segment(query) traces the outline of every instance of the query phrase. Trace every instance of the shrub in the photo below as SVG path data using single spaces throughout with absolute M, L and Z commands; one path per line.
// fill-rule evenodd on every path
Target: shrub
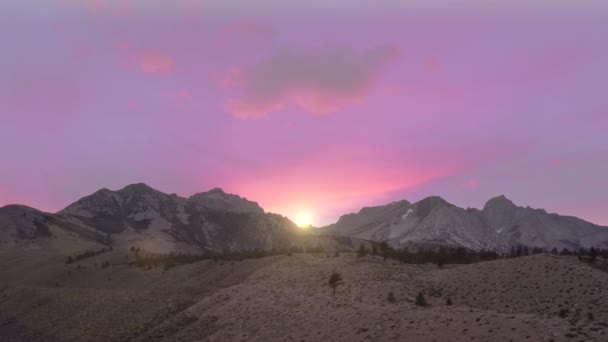
M 558 316 L 562 318 L 566 318 L 568 315 L 569 310 L 564 308 L 559 311 Z
M 335 295 L 336 287 L 342 284 L 343 284 L 341 276 L 341 274 L 339 273 L 334 272 L 330 277 L 328 284 L 333 290 L 333 295 Z
M 427 302 L 422 292 L 419 292 L 416 298 L 415 303 L 418 306 L 424 307 L 427 306 Z
M 387 296 L 387 301 L 391 303 L 395 303 L 396 301 L 396 299 L 393 293 L 394 292 L 389 292 Z
M 448 297 L 446 301 L 446 305 L 451 306 L 453 305 L 453 303 L 451 299 L 451 298 Z

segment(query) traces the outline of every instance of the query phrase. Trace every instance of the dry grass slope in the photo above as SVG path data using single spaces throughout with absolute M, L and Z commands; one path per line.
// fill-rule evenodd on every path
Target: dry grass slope
M 357 258 L 355 253 L 340 253 L 339 257 L 323 254 L 300 254 L 276 256 L 238 262 L 205 261 L 175 267 L 166 272 L 160 267 L 151 270 L 129 267 L 129 253 L 113 251 L 89 258 L 73 265 L 56 262 L 44 263 L 25 256 L 10 258 L 10 267 L 2 268 L 2 279 L 19 279 L 0 285 L 0 331 L 5 341 L 158 341 L 397 341 L 404 340 L 427 341 L 607 341 L 608 273 L 579 262 L 575 258 L 541 255 L 458 266 L 449 266 L 442 270 L 433 265 L 409 265 L 370 256 Z M 339 272 L 343 281 L 334 295 L 327 281 L 333 272 Z M 38 266 L 37 276 L 16 277 L 20 269 L 32 270 Z M 429 305 L 421 308 L 413 302 L 421 291 Z M 110 263 L 107 268 L 94 267 L 103 263 Z M 445 305 L 449 297 L 454 305 Z M 394 300 L 386 300 L 390 292 Z

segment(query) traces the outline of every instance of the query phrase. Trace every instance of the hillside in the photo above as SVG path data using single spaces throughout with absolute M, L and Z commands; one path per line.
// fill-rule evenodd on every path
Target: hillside
M 607 333 L 608 298 L 603 291 L 608 288 L 608 274 L 572 258 L 541 255 L 458 266 L 448 266 L 442 270 L 433 265 L 409 265 L 373 257 L 357 258 L 353 253 L 342 253 L 336 257 L 324 253 L 284 255 L 241 261 L 205 261 L 175 267 L 168 270 L 135 268 L 124 262 L 133 256 L 116 251 L 95 256 L 67 267 L 61 263 L 34 261 L 29 257 L 14 257 L 9 261 L 0 257 L 0 276 L 12 282 L 0 286 L 0 331 L 7 341 L 170 341 L 272 341 L 276 340 L 337 341 L 390 341 L 394 340 L 439 341 L 525 341 L 604 341 Z M 326 283 L 332 272 L 340 272 L 343 281 L 334 295 Z M 40 272 L 27 279 L 15 276 L 35 265 Z M 419 292 L 424 293 L 429 304 L 425 307 L 416 306 L 414 302 Z M 107 261 L 111 265 L 102 269 L 95 266 Z M 395 299 L 393 303 L 386 299 L 391 291 Z M 453 301 L 453 306 L 445 305 L 448 297 Z

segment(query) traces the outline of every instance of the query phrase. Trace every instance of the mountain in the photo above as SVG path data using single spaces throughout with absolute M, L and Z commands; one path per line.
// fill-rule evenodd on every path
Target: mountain
M 129 185 L 118 191 L 103 189 L 70 205 L 57 214 L 61 219 L 76 224 L 82 225 L 103 233 L 114 246 L 123 247 L 137 246 L 149 250 L 163 252 L 225 252 L 246 250 L 279 248 L 287 244 L 298 228 L 286 218 L 275 214 L 265 213 L 258 204 L 232 194 L 228 194 L 218 188 L 186 198 L 166 194 L 141 183 Z
M 507 246 L 524 245 L 551 248 L 555 247 L 573 249 L 584 247 L 608 247 L 608 227 L 602 227 L 575 217 L 548 213 L 543 209 L 535 209 L 528 207 L 519 207 L 502 195 L 489 200 L 481 211 L 473 210 L 475 214 L 483 218 L 485 224 L 498 234 L 503 245 Z
M 199 193 L 189 197 L 189 202 L 198 207 L 199 208 L 203 207 L 209 209 L 222 210 L 234 212 L 245 212 L 263 214 L 264 210 L 257 203 L 238 196 L 233 194 L 227 194 L 220 188 L 215 188 L 207 192 Z
M 0 232 L 0 242 L 5 243 L 14 243 L 16 239 L 29 240 L 41 237 L 51 237 L 51 229 L 48 225 L 49 221 L 49 217 L 44 213 L 30 207 L 19 205 L 9 205 L 4 207 L 0 208 L 0 224 L 3 228 Z
M 284 216 L 265 212 L 257 203 L 217 188 L 185 198 L 172 194 L 167 194 L 140 183 L 127 186 L 117 191 L 102 189 L 77 201 L 55 214 L 42 212 L 25 206 L 11 205 L 0 208 L 0 246 L 25 246 L 31 249 L 46 247 L 61 252 L 110 247 L 127 249 L 133 246 L 157 253 L 226 253 L 251 250 L 283 249 L 298 246 L 303 248 L 352 249 L 364 243 L 385 241 L 396 247 L 415 245 L 434 246 L 460 246 L 475 250 L 487 249 L 504 250 L 520 245 L 554 248 L 608 247 L 608 229 L 577 218 L 548 213 L 544 210 L 517 206 L 503 195 L 490 199 L 482 209 L 463 209 L 435 196 L 413 203 L 404 200 L 381 206 L 363 208 L 357 213 L 344 215 L 334 224 L 318 229 L 309 229 L 317 234 L 308 234 Z
M 173 194 L 169 195 L 140 183 L 127 186 L 117 191 L 102 189 L 77 201 L 55 214 L 42 212 L 25 206 L 11 205 L 0 208 L 0 245 L 18 246 L 39 249 L 52 245 L 51 250 L 62 253 L 111 247 L 119 249 L 138 247 L 150 252 L 161 253 L 226 253 L 257 250 L 285 249 L 293 247 L 306 248 L 322 247 L 329 250 L 354 249 L 364 242 L 349 238 L 323 237 L 306 233 L 287 218 L 277 214 L 266 213 L 257 203 L 233 194 L 228 194 L 217 188 L 185 198 Z
M 36 209 L 21 205 L 8 205 L 0 208 L 0 247 L 21 245 L 29 249 L 39 249 L 43 246 L 50 250 L 65 253 L 93 248 L 96 246 L 102 246 L 99 242 L 103 240 L 103 235 L 71 223 L 63 221 L 55 215 L 42 212 Z
M 353 237 L 378 241 L 385 241 L 396 247 L 402 247 L 410 245 L 437 245 L 460 246 L 475 250 L 488 249 L 504 250 L 514 246 L 523 245 L 533 247 L 574 249 L 584 247 L 608 247 L 608 227 L 602 227 L 574 217 L 549 214 L 545 210 L 519 207 L 504 196 L 499 196 L 489 200 L 482 210 L 460 208 L 439 197 L 429 197 L 413 204 L 406 201 L 395 202 L 387 205 L 361 209 L 358 213 L 343 215 L 336 223 L 320 229 L 321 234 Z

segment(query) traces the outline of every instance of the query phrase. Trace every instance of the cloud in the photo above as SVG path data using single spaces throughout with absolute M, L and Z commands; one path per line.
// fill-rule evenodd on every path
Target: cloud
M 294 103 L 310 113 L 317 114 L 325 114 L 335 112 L 360 101 L 367 95 L 378 75 L 389 63 L 397 58 L 399 53 L 395 47 L 385 46 L 366 51 L 362 51 L 347 47 L 340 46 L 300 50 L 284 49 L 277 51 L 266 59 L 257 63 L 233 69 L 225 80 L 225 85 L 239 92 L 237 96 L 229 99 L 226 103 L 226 109 L 238 118 L 263 118 L 282 108 L 289 102 Z
M 150 74 L 168 74 L 173 72 L 174 68 L 174 62 L 171 56 L 164 52 L 160 51 L 149 51 L 141 55 L 139 62 L 140 68 L 142 72 Z
M 465 187 L 469 189 L 474 189 L 478 187 L 479 185 L 479 180 L 475 179 L 469 179 L 468 181 L 464 183 L 464 187 Z

